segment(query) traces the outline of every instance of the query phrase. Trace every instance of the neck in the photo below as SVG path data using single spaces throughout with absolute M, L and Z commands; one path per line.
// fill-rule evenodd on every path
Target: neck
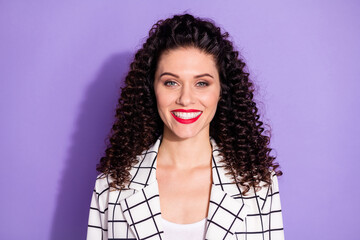
M 181 139 L 164 131 L 161 144 L 159 148 L 158 155 L 158 164 L 165 166 L 169 166 L 181 170 L 192 169 L 200 167 L 206 167 L 211 166 L 212 148 L 208 132 L 200 133 L 194 137 L 190 138 Z

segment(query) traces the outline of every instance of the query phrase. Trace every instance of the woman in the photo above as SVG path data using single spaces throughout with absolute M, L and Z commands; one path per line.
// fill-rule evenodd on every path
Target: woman
M 149 36 L 142 48 L 136 54 L 120 97 L 109 145 L 97 169 L 101 173 L 97 178 L 91 204 L 87 240 L 112 239 L 260 239 L 284 239 L 277 176 L 282 174 L 270 153 L 269 137 L 265 135 L 253 97 L 253 86 L 245 69 L 245 63 L 240 59 L 228 37 L 228 33 L 224 33 L 210 21 L 195 18 L 187 13 L 157 22 L 150 31 Z

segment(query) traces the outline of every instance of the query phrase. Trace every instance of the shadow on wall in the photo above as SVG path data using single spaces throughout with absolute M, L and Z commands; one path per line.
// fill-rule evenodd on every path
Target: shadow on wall
M 72 143 L 65 163 L 65 167 L 59 189 L 58 194 L 55 214 L 54 214 L 50 238 L 51 240 L 76 239 L 86 239 L 88 217 L 92 192 L 95 184 L 95 180 L 97 173 L 95 169 L 100 157 L 103 156 L 106 145 L 105 141 L 110 131 L 114 119 L 115 109 L 120 92 L 120 87 L 122 86 L 129 67 L 130 60 L 132 60 L 133 54 L 129 53 L 125 53 L 112 56 L 106 61 L 95 79 L 88 88 L 85 94 L 84 99 L 80 107 L 75 130 L 72 139 Z

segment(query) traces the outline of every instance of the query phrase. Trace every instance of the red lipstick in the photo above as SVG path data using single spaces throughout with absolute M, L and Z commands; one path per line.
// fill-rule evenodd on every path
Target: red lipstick
M 175 120 L 183 124 L 189 124 L 194 122 L 201 116 L 202 112 L 202 111 L 194 109 L 176 109 L 172 111 L 171 112 L 172 116 L 176 119 Z M 176 116 L 174 113 L 175 112 L 182 112 L 186 113 L 195 112 L 200 112 L 200 114 L 194 118 L 186 119 L 181 118 Z

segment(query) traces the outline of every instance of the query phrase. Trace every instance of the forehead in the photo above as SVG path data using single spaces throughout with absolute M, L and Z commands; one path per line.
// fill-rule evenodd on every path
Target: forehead
M 213 56 L 204 52 L 197 48 L 190 47 L 188 48 L 179 48 L 167 51 L 162 54 L 159 59 L 157 66 L 156 73 L 159 74 L 165 71 L 182 71 L 203 72 L 210 72 L 214 74 L 217 73 L 217 69 L 215 61 Z

